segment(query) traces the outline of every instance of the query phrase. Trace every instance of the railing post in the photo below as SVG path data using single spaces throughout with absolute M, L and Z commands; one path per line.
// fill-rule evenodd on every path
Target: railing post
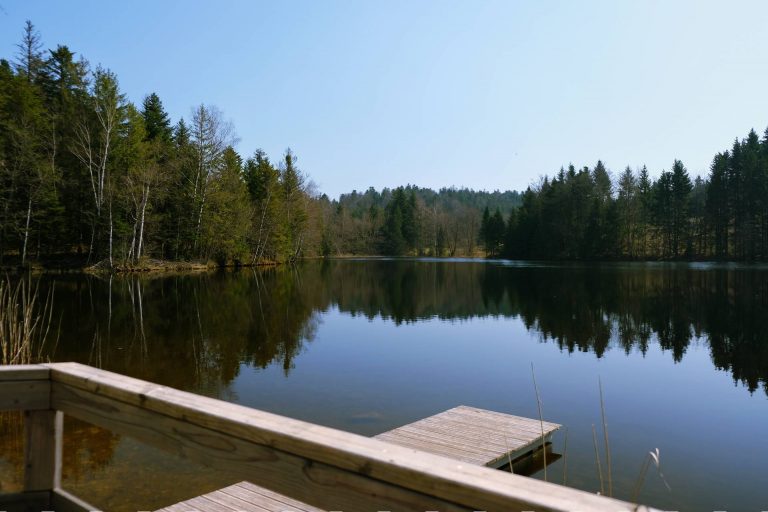
M 36 410 L 32 411 L 25 411 L 25 457 L 24 492 L 43 491 L 51 491 L 60 487 L 61 475 L 63 413 L 55 410 Z

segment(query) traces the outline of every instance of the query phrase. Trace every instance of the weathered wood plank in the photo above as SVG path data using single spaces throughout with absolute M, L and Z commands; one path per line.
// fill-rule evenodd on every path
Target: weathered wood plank
M 133 438 L 185 459 L 194 461 L 212 468 L 219 468 L 277 492 L 301 501 L 315 500 L 314 505 L 327 509 L 362 510 L 384 510 L 431 509 L 436 503 L 442 510 L 456 511 L 468 509 L 431 496 L 376 481 L 366 476 L 294 455 L 260 444 L 192 424 L 187 421 L 169 417 L 104 396 L 98 395 L 54 381 L 52 391 L 53 407 L 69 415 Z
M 227 507 L 226 511 L 251 512 L 322 512 L 322 510 L 273 492 L 248 482 L 241 482 L 207 494 L 184 501 L 156 512 L 171 512 L 182 509 L 186 512 L 193 510 L 200 512 L 221 512 L 221 507 Z
M 223 492 L 236 496 L 244 497 L 241 492 L 260 495 L 264 499 L 263 503 L 267 506 L 268 510 L 277 512 L 278 511 L 284 509 L 308 512 L 322 512 L 321 509 L 302 503 L 285 496 L 257 486 L 249 482 L 245 481 L 223 489 Z
M 48 380 L 50 377 L 50 369 L 43 365 L 0 365 L 0 382 L 4 382 L 18 380 Z
M 15 380 L 6 382 L 0 381 L 0 410 L 37 410 L 50 408 L 50 380 Z
M 84 393 L 79 401 L 57 404 L 57 390 L 66 388 L 54 385 L 52 394 L 55 407 L 66 406 L 77 417 L 88 412 L 111 424 L 128 423 L 132 431 L 144 431 L 150 439 L 162 439 L 167 446 L 188 454 L 215 453 L 214 461 L 236 460 L 246 479 L 275 491 L 322 508 L 353 510 L 379 509 L 400 510 L 426 509 L 455 510 L 466 508 L 477 510 L 600 510 L 613 512 L 636 509 L 633 505 L 556 485 L 468 464 L 379 441 L 176 390 L 73 363 L 49 364 L 52 380 Z M 128 412 L 120 406 L 98 403 L 90 398 L 98 398 L 131 406 Z
M 395 437 L 408 434 L 421 438 L 438 442 L 449 442 L 459 447 L 465 446 L 469 447 L 474 451 L 482 451 L 493 452 L 517 449 L 529 445 L 532 439 L 540 439 L 540 437 L 528 435 L 524 437 L 514 432 L 494 430 L 488 433 L 476 430 L 467 431 L 459 430 L 445 430 L 423 425 L 409 425 L 374 436 L 382 440 L 388 437 Z
M 52 490 L 51 497 L 51 505 L 55 512 L 97 512 L 100 510 L 87 503 L 78 497 L 60 488 Z
M 25 411 L 25 452 L 24 485 L 25 491 L 49 491 L 60 487 L 63 417 L 62 413 L 52 410 L 40 410 L 36 411 Z
M 447 417 L 453 417 L 458 421 L 469 421 L 474 423 L 480 419 L 486 422 L 503 426 L 510 425 L 522 430 L 540 431 L 541 425 L 541 421 L 537 419 L 527 418 L 499 412 L 485 410 L 467 406 L 459 406 L 441 413 Z M 544 421 L 544 429 L 556 430 L 562 426 L 555 423 Z M 429 417 L 433 418 L 438 415 Z
M 380 440 L 478 465 L 497 467 L 506 464 L 508 460 L 519 456 L 541 446 L 542 440 L 541 433 L 542 423 L 537 420 L 464 406 L 460 406 L 375 436 Z M 561 427 L 557 424 L 546 422 L 544 426 L 544 440 L 548 439 L 554 431 Z

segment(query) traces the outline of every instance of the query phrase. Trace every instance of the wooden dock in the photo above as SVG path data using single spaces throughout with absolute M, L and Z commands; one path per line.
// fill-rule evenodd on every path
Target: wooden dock
M 0 495 L 0 511 L 25 512 L 44 510 L 83 512 L 98 510 L 87 503 L 89 496 L 76 496 L 62 489 L 63 416 L 74 417 L 156 448 L 187 461 L 201 463 L 213 470 L 225 470 L 244 482 L 195 499 L 197 504 L 167 507 L 172 511 L 213 510 L 218 512 L 275 510 L 250 501 L 254 494 L 265 496 L 281 511 L 307 512 L 321 510 L 370 511 L 438 510 L 446 512 L 547 510 L 551 512 L 591 512 L 648 511 L 652 509 L 634 504 L 501 471 L 376 438 L 369 438 L 205 397 L 75 363 L 54 363 L 37 365 L 0 367 L 0 410 L 23 411 L 25 444 L 23 488 L 20 492 Z M 507 437 L 463 438 L 463 446 L 493 438 L 498 451 L 507 441 L 514 450 L 512 430 Z M 518 419 L 516 423 L 535 446 L 541 432 Z M 446 443 L 432 433 L 433 448 Z M 139 502 L 127 504 L 133 509 L 146 510 Z M 499 456 L 487 453 L 484 462 L 495 460 Z M 458 421 L 462 414 L 450 413 L 450 421 Z M 506 428 L 513 423 L 497 422 Z
M 163 508 L 155 512 L 323 512 L 323 510 L 244 481 L 234 485 Z
M 459 406 L 438 414 L 380 434 L 373 437 L 382 441 L 475 465 L 499 468 L 529 455 L 542 448 L 561 425 L 472 407 Z M 241 482 L 231 486 L 166 507 L 156 512 L 317 512 L 322 510 L 283 496 L 247 482 Z M 542 441 L 542 427 L 545 436 Z
M 379 440 L 481 466 L 499 468 L 542 447 L 542 421 L 465 406 L 459 406 L 438 414 L 375 436 Z M 562 426 L 558 424 L 543 421 L 544 442 L 548 441 L 553 433 Z

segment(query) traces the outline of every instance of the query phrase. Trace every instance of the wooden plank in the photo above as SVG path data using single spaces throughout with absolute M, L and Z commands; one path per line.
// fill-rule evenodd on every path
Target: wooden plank
M 359 474 L 277 450 L 271 447 L 218 432 L 103 396 L 55 382 L 52 389 L 52 405 L 64 413 L 105 428 L 113 432 L 128 436 L 187 460 L 191 460 L 212 468 L 222 469 L 262 486 L 303 502 L 313 500 L 313 505 L 327 509 L 362 510 L 369 508 L 396 510 L 406 510 L 405 506 L 426 510 L 436 503 L 445 511 L 464 511 L 468 509 L 434 497 L 376 481 L 363 474 Z
M 223 490 L 218 490 L 202 496 L 216 503 L 227 506 L 230 510 L 242 512 L 266 512 L 269 510 L 263 507 L 258 504 L 256 495 L 245 499 L 241 499 L 223 492 Z
M 7 512 L 39 512 L 46 509 L 50 506 L 50 493 L 46 491 L 37 491 L 35 492 L 26 492 L 6 494 L 0 494 L 0 511 Z
M 167 507 L 157 512 L 170 512 L 180 508 L 186 511 L 194 510 L 200 512 L 218 512 L 227 511 L 250 512 L 322 512 L 322 510 L 273 492 L 266 489 L 244 481 L 195 498 L 178 503 L 171 507 Z
M 542 443 L 541 431 L 542 423 L 537 420 L 464 406 L 460 406 L 375 436 L 377 439 L 474 464 L 492 467 L 497 467 L 507 464 L 508 460 L 532 451 Z M 547 421 L 544 425 L 544 437 L 545 441 L 561 426 Z
M 519 429 L 540 432 L 541 426 L 541 421 L 537 419 L 521 417 L 509 414 L 486 410 L 465 406 L 460 406 L 449 410 L 439 414 L 444 416 L 454 418 L 458 421 L 468 421 L 474 423 L 480 421 L 499 426 L 514 426 Z M 554 430 L 558 429 L 562 426 L 555 423 L 544 421 L 543 424 L 545 430 Z
M 38 410 L 50 408 L 50 380 L 14 380 L 5 382 L 0 381 L 0 410 Z
M 48 380 L 50 377 L 50 369 L 43 365 L 0 365 L 0 382 L 3 382 L 19 380 Z
M 61 473 L 62 439 L 63 417 L 62 413 L 53 410 L 25 411 L 25 450 L 24 487 L 25 491 L 49 491 L 60 487 Z
M 87 503 L 78 497 L 60 488 L 56 488 L 51 494 L 51 507 L 57 512 L 97 512 L 100 510 Z
M 147 434 L 150 438 L 163 440 L 166 445 L 190 454 L 212 453 L 212 462 L 236 461 L 239 469 L 250 471 L 245 479 L 321 508 L 354 510 L 379 509 L 400 510 L 459 509 L 488 510 L 598 510 L 614 512 L 621 510 L 647 510 L 631 504 L 552 484 L 468 464 L 372 439 L 176 390 L 73 363 L 46 364 L 51 370 L 51 379 L 66 386 L 53 386 L 52 397 L 55 407 L 68 407 L 71 413 L 79 417 L 87 412 L 108 423 Z M 74 390 L 83 395 L 67 403 L 57 403 L 57 390 Z M 95 397 L 109 402 L 96 402 Z
M 540 436 L 535 436 L 528 435 L 522 436 L 515 432 L 491 430 L 479 430 L 445 429 L 437 426 L 418 424 L 420 425 L 409 425 L 374 436 L 379 439 L 384 439 L 402 434 L 408 434 L 438 441 L 452 441 L 458 446 L 466 445 L 471 447 L 475 450 L 495 451 L 520 448 L 530 444 L 532 439 L 540 439 Z
M 316 508 L 283 495 L 276 493 L 255 485 L 245 481 L 223 489 L 223 492 L 236 496 L 244 497 L 249 494 L 258 494 L 262 499 L 262 501 L 269 511 L 275 511 L 287 509 L 292 511 L 301 512 L 322 512 L 321 509 Z

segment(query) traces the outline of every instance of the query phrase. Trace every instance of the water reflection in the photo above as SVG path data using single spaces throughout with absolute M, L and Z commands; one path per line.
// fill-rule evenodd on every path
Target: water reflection
M 348 261 L 309 261 L 298 266 L 203 274 L 105 277 L 69 275 L 43 277 L 42 287 L 55 286 L 55 315 L 59 316 L 60 336 L 50 359 L 82 362 L 136 377 L 369 435 L 464 402 L 534 417 L 537 411 L 525 409 L 529 373 L 520 377 L 519 362 L 527 373 L 534 345 L 559 360 L 560 376 L 542 375 L 547 405 L 571 430 L 570 483 L 594 491 L 589 425 L 595 400 L 577 384 L 596 377 L 594 364 L 606 362 L 609 350 L 627 362 L 639 361 L 647 371 L 640 381 L 614 375 L 609 389 L 617 398 L 608 411 L 616 417 L 616 461 L 625 460 L 615 477 L 631 492 L 644 451 L 666 441 L 665 455 L 672 464 L 696 458 L 695 468 L 715 467 L 703 454 L 713 453 L 712 435 L 731 440 L 718 445 L 722 453 L 742 453 L 738 436 L 720 436 L 716 426 L 694 432 L 689 424 L 710 421 L 710 407 L 729 410 L 732 423 L 747 432 L 765 415 L 757 404 L 747 411 L 735 395 L 711 396 L 719 384 L 708 377 L 722 369 L 751 392 L 768 390 L 768 328 L 762 320 L 768 308 L 768 267 L 640 264 L 550 266 L 529 264 L 398 260 Z M 190 466 L 89 425 L 66 421 L 65 486 L 108 510 L 131 510 L 126 495 L 151 510 L 231 483 L 226 475 Z M 21 466 L 20 421 L 0 419 L 0 475 L 3 491 L 18 487 Z M 738 496 L 733 503 L 754 504 L 762 499 L 749 483 L 750 475 L 764 474 L 762 461 L 752 470 L 724 463 L 728 476 L 727 488 L 717 488 L 717 498 L 701 490 L 699 503 L 709 506 L 722 496 Z M 690 496 L 665 504 L 666 490 L 662 488 L 651 503 L 673 508 L 692 504 Z M 137 466 L 153 477 L 142 479 L 141 494 L 133 483 L 127 491 L 120 483 L 131 480 Z M 692 361 L 696 371 L 671 369 L 668 362 Z M 709 487 L 701 473 L 684 485 Z M 529 343 L 522 327 L 544 344 Z M 562 390 L 556 387 L 558 379 L 569 380 Z M 752 399 L 741 388 L 737 397 Z M 707 405 L 697 407 L 704 394 Z
M 53 359 L 81 361 L 176 387 L 221 396 L 244 362 L 262 368 L 278 363 L 288 375 L 295 357 L 314 337 L 323 312 L 334 306 L 344 313 L 391 320 L 398 324 L 432 318 L 455 321 L 488 316 L 519 317 L 530 331 L 566 350 L 590 352 L 599 358 L 612 347 L 645 353 L 653 339 L 678 362 L 694 339 L 708 342 L 714 367 L 730 372 L 752 392 L 761 387 L 768 393 L 768 325 L 763 320 L 768 307 L 768 270 L 745 267 L 703 269 L 685 265 L 619 265 L 558 267 L 510 266 L 495 264 L 379 260 L 308 262 L 298 267 L 214 274 L 109 278 L 66 276 L 56 278 L 56 310 L 62 314 L 60 339 Z

